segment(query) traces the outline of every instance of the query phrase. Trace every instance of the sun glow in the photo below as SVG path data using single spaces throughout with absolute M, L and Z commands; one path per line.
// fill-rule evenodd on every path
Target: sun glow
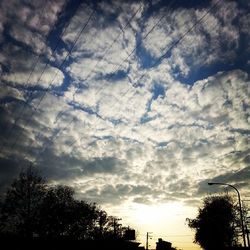
M 141 224 L 148 224 L 152 225 L 153 224 L 157 224 L 159 225 L 166 216 L 166 214 L 170 215 L 172 218 L 172 216 L 176 216 L 182 207 L 180 203 L 168 203 L 170 204 L 156 205 L 134 204 L 134 208 L 131 213 L 132 217 L 134 217 L 134 220 Z
M 173 246 L 176 246 L 182 249 L 200 249 L 198 245 L 193 244 L 193 232 L 189 228 L 186 223 L 186 218 L 195 218 L 197 209 L 193 207 L 189 207 L 184 204 L 180 202 L 171 202 L 163 204 L 150 204 L 150 205 L 135 203 L 127 203 L 112 211 L 112 213 L 123 218 L 123 223 L 128 225 L 134 228 L 138 231 L 137 240 L 145 246 L 146 236 L 147 232 L 152 232 L 150 242 L 151 248 L 155 248 L 155 242 L 160 238 L 172 242 Z

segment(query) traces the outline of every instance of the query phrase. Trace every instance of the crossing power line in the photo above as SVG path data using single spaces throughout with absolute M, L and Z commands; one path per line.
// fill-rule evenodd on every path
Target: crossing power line
M 64 65 L 67 60 L 67 59 L 72 52 L 79 38 L 91 19 L 95 11 L 96 10 L 93 10 L 87 21 L 81 30 L 76 37 L 71 48 L 68 52 L 62 63 L 60 64 L 59 68 L 60 68 Z M 44 91 L 37 104 L 33 109 L 31 114 L 24 124 L 24 128 L 29 123 L 34 115 L 45 96 L 56 78 L 58 72 L 57 72 L 46 90 Z M 62 129 L 58 131 L 53 135 L 52 136 L 52 140 L 49 140 L 48 144 L 53 143 L 53 139 L 57 137 L 60 133 L 64 131 L 74 122 L 74 118 L 72 118 L 66 126 Z M 142 3 L 125 25 L 122 29 L 124 31 L 125 28 L 129 25 L 132 20 L 140 10 L 142 7 Z M 113 41 L 107 49 L 103 56 L 101 60 L 102 60 L 118 39 L 120 35 L 120 33 Z M 14 148 L 21 135 L 20 133 L 18 136 L 12 144 L 11 146 L 11 150 Z M 41 78 L 45 71 L 45 68 L 44 68 L 39 78 L 38 83 L 41 79 Z M 29 147 L 31 146 L 33 142 L 30 142 Z M 45 150 L 44 146 L 42 151 L 46 151 Z M 91 73 L 90 71 L 89 76 Z M 65 32 L 66 28 L 64 31 Z
M 31 92 L 30 92 L 27 97 L 27 99 L 23 104 L 19 112 L 19 114 L 17 114 L 17 118 L 14 121 L 10 129 L 8 130 L 6 135 L 5 138 L 8 139 L 13 134 L 11 134 L 18 122 L 22 117 L 24 113 L 25 107 L 27 107 L 29 104 L 32 98 L 33 93 Z M 42 54 L 39 54 L 36 61 L 35 61 L 24 86 L 26 86 L 27 87 L 32 76 L 42 56 Z M 68 27 L 70 23 L 69 21 L 64 27 L 64 28 L 61 34 L 56 40 L 56 42 L 53 48 L 52 49 L 52 53 L 54 53 L 57 49 L 60 44 L 61 37 L 63 37 L 63 36 L 67 30 Z M 49 62 L 47 61 L 42 70 L 41 73 L 38 78 L 37 83 L 39 83 L 41 79 L 49 65 Z M 45 89 L 45 93 L 48 91 L 52 84 L 52 83 Z M 50 33 L 48 33 L 45 40 L 47 41 L 49 37 Z M 78 4 L 75 11 L 76 13 L 79 6 Z M 44 4 L 43 12 L 44 12 L 46 4 L 45 6 Z M 40 98 L 42 99 L 45 97 L 43 96 Z
M 50 138 L 49 143 L 48 145 L 53 143 L 54 139 L 56 139 L 59 135 L 60 133 L 64 131 L 71 125 L 74 120 L 74 116 L 68 123 L 67 125 L 60 130 L 58 131 Z M 139 6 L 139 7 L 127 22 L 123 28 L 122 27 L 123 32 L 128 26 L 142 7 L 142 5 Z M 112 42 L 102 57 L 101 59 L 102 61 L 108 52 L 117 41 L 120 35 L 120 33 Z M 55 123 L 60 119 L 65 112 L 61 111 L 63 112 L 58 112 L 60 113 L 56 116 Z M 91 72 L 93 72 L 95 68 L 95 65 L 94 67 L 90 73 L 89 73 L 88 77 L 90 77 Z M 74 91 L 73 96 L 75 95 L 79 88 L 79 87 Z M 150 31 L 151 33 L 153 29 L 151 29 Z M 129 56 L 131 56 L 132 53 L 131 52 Z M 101 62 L 99 60 L 99 62 L 97 64 Z M 147 36 L 149 34 L 148 32 Z M 100 88 L 99 91 L 101 90 Z
M 120 37 L 122 33 L 120 31 L 117 36 L 115 38 L 105 50 L 103 54 L 100 58 L 95 64 L 92 69 L 88 74 L 84 80 L 82 81 L 85 82 L 90 78 L 91 74 L 95 71 L 97 67 L 104 59 L 110 50 L 112 49 L 113 45 L 117 42 Z M 122 26 L 121 29 L 124 33 L 125 30 L 131 22 L 135 17 L 140 10 L 141 10 L 143 6 L 142 3 L 139 7 L 133 14 L 129 19 L 123 28 Z M 64 113 L 64 111 L 60 111 L 62 112 L 59 112 L 55 119 L 55 122 L 53 123 L 56 123 Z M 74 99 L 75 95 L 79 89 L 79 87 L 74 91 L 73 96 Z M 87 84 L 88 86 L 88 83 Z
M 64 59 L 61 63 L 58 68 L 60 69 L 64 65 L 67 60 L 69 56 L 72 52 L 77 42 L 85 29 L 89 23 L 91 19 L 95 12 L 95 10 L 93 10 L 89 16 L 86 23 L 83 26 L 76 36 L 70 49 L 67 53 Z M 42 101 L 46 95 L 48 91 L 52 85 L 57 76 L 58 72 L 57 70 L 57 72 L 52 79 L 49 85 L 45 91 L 44 91 L 39 100 L 36 106 L 34 107 L 32 112 L 28 119 L 26 120 L 25 125 L 26 126 L 31 120 L 33 116 L 37 110 Z M 20 133 L 19 135 L 16 139 L 11 146 L 11 150 L 15 146 L 20 137 Z M 42 72 L 43 75 L 44 71 L 44 69 Z
M 118 71 L 121 67 L 123 63 L 127 61 L 129 57 L 133 54 L 142 43 L 144 39 L 146 39 L 149 35 L 149 34 L 153 32 L 153 31 L 161 22 L 165 16 L 166 14 L 164 13 L 151 28 L 141 40 L 139 43 L 137 43 L 133 50 L 129 53 L 125 59 L 123 59 L 121 63 L 120 62 L 118 66 L 116 66 L 116 70 L 113 72 L 118 72 Z M 69 124 L 71 124 L 74 117 L 70 121 L 61 131 L 65 131 L 69 126 Z M 110 75 L 106 81 L 108 81 L 112 79 L 113 76 L 114 78 L 114 74 L 115 73 L 111 74 Z M 50 141 L 53 141 L 59 134 L 60 131 L 59 130 L 57 134 L 56 132 L 56 137 L 54 136 L 52 137 Z M 104 87 L 105 86 L 100 86 L 102 87 L 98 89 L 96 93 L 97 95 Z M 169 3 L 169 7 L 170 5 L 171 7 L 174 2 L 174 0 L 172 0 L 170 4 Z M 76 92 L 79 88 L 78 88 L 74 91 L 73 96 L 74 96 Z M 70 143 L 71 147 L 76 141 L 71 144 Z M 56 122 L 58 119 L 58 115 L 56 118 Z M 63 113 L 62 111 L 60 115 L 64 114 Z M 134 14 L 133 16 L 135 16 Z
M 199 20 L 195 22 L 195 24 L 190 28 L 182 35 L 181 35 L 179 39 L 172 44 L 162 55 L 156 62 L 152 67 L 153 67 L 158 63 L 175 47 L 179 44 L 190 31 L 207 16 L 210 11 L 217 5 L 219 1 L 217 1 Z M 71 125 L 74 120 L 74 117 L 68 124 L 67 126 L 66 126 L 61 130 L 56 133 L 56 137 L 54 136 L 52 137 L 50 141 L 53 142 L 54 139 L 58 136 L 60 131 L 64 131 L 68 127 Z M 160 23 L 164 16 L 162 16 L 150 30 L 146 35 L 144 38 L 144 39 L 153 31 L 156 26 Z M 137 45 L 133 50 L 123 62 L 127 60 L 134 52 L 139 45 L 137 43 Z M 74 44 L 76 43 L 80 36 L 80 34 L 79 33 L 75 40 Z M 89 21 L 94 12 L 93 10 L 88 20 Z M 73 48 L 73 45 L 72 48 L 68 54 L 67 57 L 72 52 Z M 136 84 L 134 84 L 129 87 L 136 87 Z M 74 145 L 76 141 L 70 145 L 70 147 Z M 62 65 L 67 60 L 65 59 L 62 63 Z M 35 107 L 34 110 L 35 112 L 37 109 L 37 107 Z M 121 96 L 123 97 L 128 91 Z M 16 144 L 17 140 L 16 140 L 13 146 Z M 80 33 L 85 29 L 83 28 Z M 122 64 L 119 64 L 119 68 L 121 65 Z M 86 25 L 83 27 L 86 27 L 87 23 Z M 41 103 L 40 101 L 38 105 Z
M 162 53 L 162 54 L 155 62 L 151 67 L 154 67 L 159 64 L 161 60 L 163 60 L 166 56 L 168 54 L 189 34 L 198 24 L 202 22 L 211 11 L 217 6 L 220 1 L 221 0 L 219 0 L 213 4 L 195 23 L 183 34 L 175 41 L 170 45 L 170 47 L 165 48 L 165 52 Z M 131 88 L 136 87 L 137 87 L 139 80 L 140 80 L 145 76 L 147 72 L 145 72 L 137 81 L 137 82 L 131 85 L 129 85 L 128 89 L 124 93 L 119 100 L 119 104 L 121 99 L 121 98 L 125 96 Z M 158 21 L 150 30 L 151 33 L 155 27 L 160 23 L 160 19 L 161 21 L 163 17 L 163 15 Z M 74 140 L 70 145 L 70 147 L 74 145 L 78 140 Z M 118 104 L 118 102 L 117 102 L 111 107 L 114 108 L 114 106 Z M 146 37 L 150 34 L 148 32 L 145 37 Z M 83 138 L 80 138 L 80 142 L 82 139 Z M 117 113 L 113 115 L 115 116 Z M 71 152 L 72 152 L 74 148 L 73 148 Z

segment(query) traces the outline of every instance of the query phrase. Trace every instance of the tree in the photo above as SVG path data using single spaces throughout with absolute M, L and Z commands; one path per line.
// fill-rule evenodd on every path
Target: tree
M 95 206 L 87 203 L 83 201 L 79 201 L 74 199 L 74 190 L 67 186 L 60 186 L 50 187 L 47 191 L 40 208 L 40 213 L 39 217 L 40 221 L 40 226 L 39 235 L 46 238 L 48 237 L 51 238 L 68 237 L 76 239 L 84 239 L 89 238 L 90 232 L 94 225 L 94 221 L 97 217 L 97 212 Z
M 198 216 L 194 219 L 187 219 L 188 223 L 188 226 L 196 231 L 195 236 L 194 242 L 199 244 L 203 249 L 208 250 L 221 249 L 235 245 L 236 235 L 235 223 L 236 221 L 236 210 L 232 200 L 229 196 L 211 196 L 213 197 L 208 197 L 203 200 L 203 206 L 199 209 Z
M 99 208 L 94 203 L 90 203 L 80 200 L 74 199 L 74 191 L 71 187 L 59 185 L 55 186 L 48 186 L 35 168 L 30 167 L 26 170 L 21 172 L 18 178 L 13 181 L 4 198 L 0 200 L 0 238 L 4 236 L 19 237 L 23 239 L 30 238 L 35 236 L 44 239 L 56 239 L 69 238 L 74 240 L 121 239 L 123 235 L 120 225 L 117 224 L 115 218 L 107 215 L 107 213 Z
M 2 234 L 13 235 L 17 235 L 21 237 L 31 237 L 36 230 L 38 225 L 38 221 L 37 220 L 39 212 L 39 207 L 42 201 L 45 194 L 46 185 L 44 179 L 41 177 L 36 169 L 32 167 L 29 167 L 25 170 L 20 173 L 18 178 L 14 180 L 10 187 L 7 191 L 5 198 L 1 205 L 0 223 L 1 225 L 0 230 Z

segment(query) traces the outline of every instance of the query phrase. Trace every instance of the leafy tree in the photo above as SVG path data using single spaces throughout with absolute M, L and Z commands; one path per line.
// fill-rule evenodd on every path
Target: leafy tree
M 74 190 L 67 186 L 56 186 L 54 187 L 50 187 L 47 191 L 40 208 L 40 229 L 39 234 L 43 237 L 57 238 L 62 236 L 67 237 L 78 239 L 82 239 L 89 238 L 90 232 L 93 227 L 94 221 L 97 217 L 97 213 L 94 205 L 89 204 L 83 201 L 79 201 L 74 199 Z
M 110 216 L 104 211 L 99 208 L 96 209 L 97 215 L 97 217 L 95 221 L 95 224 L 92 237 L 95 239 L 102 239 L 109 238 L 112 233 L 111 234 L 112 226 Z
M 1 206 L 0 222 L 1 226 L 0 229 L 1 233 L 10 234 L 14 234 L 23 237 L 31 237 L 36 230 L 38 226 L 38 222 L 37 220 L 39 211 L 39 207 L 42 201 L 45 194 L 46 185 L 44 179 L 41 177 L 36 169 L 29 166 L 26 170 L 20 173 L 18 178 L 14 180 L 10 187 L 7 191 L 5 198 L 2 203 Z
M 65 237 L 76 240 L 81 239 L 89 239 L 93 240 L 98 239 L 121 239 L 124 234 L 124 229 L 117 222 L 116 217 L 108 216 L 106 212 L 97 207 L 96 204 L 88 203 L 74 198 L 74 190 L 67 186 L 63 186 L 59 185 L 51 187 L 47 186 L 44 180 L 34 168 L 30 167 L 25 171 L 22 171 L 17 179 L 14 180 L 7 192 L 4 199 L 0 199 L 0 236 L 6 235 L 26 238 L 35 236 L 45 239 L 60 239 Z
M 194 242 L 199 244 L 203 249 L 207 250 L 222 249 L 226 247 L 232 247 L 235 243 L 236 235 L 236 231 L 234 226 L 236 219 L 236 211 L 232 199 L 228 196 L 211 196 L 213 197 L 208 197 L 203 200 L 203 206 L 199 210 L 198 216 L 194 219 L 187 219 L 189 227 L 196 231 L 195 236 Z

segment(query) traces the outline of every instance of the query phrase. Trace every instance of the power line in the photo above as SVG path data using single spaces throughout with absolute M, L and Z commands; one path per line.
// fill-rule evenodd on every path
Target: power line
M 11 136 L 11 133 L 14 128 L 23 115 L 24 109 L 26 105 L 28 105 L 32 97 L 33 92 L 28 94 L 28 99 L 24 102 L 20 111 L 12 126 L 7 134 L 5 138 L 7 139 L 8 138 Z M 61 37 L 64 35 L 70 23 L 69 21 L 65 26 L 62 33 L 61 34 L 57 39 L 55 45 L 52 50 L 52 53 L 54 53 L 58 47 L 59 46 Z M 41 54 L 40 54 L 31 71 L 28 77 L 28 79 L 26 83 L 26 87 L 27 86 L 32 75 L 33 74 L 36 67 L 39 62 L 40 58 L 41 58 Z M 40 76 L 38 78 L 37 83 L 39 83 L 49 64 L 49 62 L 47 61 L 41 72 Z M 45 91 L 46 93 L 50 87 L 52 83 L 51 83 Z M 79 6 L 78 4 L 74 12 L 76 12 Z M 48 40 L 49 34 L 51 33 L 48 33 L 46 40 Z M 44 13 L 44 8 L 43 11 Z M 65 7 L 66 9 L 66 6 Z
M 212 8 L 210 8 L 210 10 L 200 19 L 186 32 L 179 38 L 178 42 L 175 42 L 174 45 L 173 45 L 169 48 L 172 49 L 176 46 L 178 45 L 178 44 L 188 33 L 189 32 L 195 27 L 198 23 L 199 22 L 203 19 L 204 19 L 204 18 Z M 58 131 L 57 135 L 58 135 L 60 131 L 63 131 L 70 125 L 73 120 L 75 118 L 73 118 L 70 123 L 70 124 L 69 124 L 62 130 Z M 160 20 L 162 20 L 162 16 L 161 18 L 154 27 L 159 24 Z M 52 142 L 54 137 L 52 135 L 52 140 L 51 140 Z M 71 146 L 76 142 L 77 141 L 73 142 Z M 149 31 L 152 32 L 153 28 Z M 150 35 L 149 34 L 148 32 L 146 36 Z M 215 6 L 214 4 L 213 9 Z M 216 5 L 218 3 L 217 1 Z M 135 50 L 134 48 L 133 52 Z M 120 63 L 119 67 L 121 65 Z M 130 54 L 129 57 L 131 54 L 130 52 Z M 126 93 L 123 95 L 124 96 Z M 165 52 L 164 54 L 166 54 Z M 127 60 L 126 58 L 125 60 Z
M 156 66 L 167 54 L 171 52 L 171 50 L 175 47 L 184 39 L 186 35 L 194 29 L 209 13 L 210 12 L 217 6 L 220 0 L 218 0 L 215 4 L 210 7 L 206 13 L 191 26 L 184 34 L 180 36 L 181 37 L 174 42 L 173 42 L 171 46 L 159 57 L 151 67 L 151 68 Z M 143 74 L 142 75 L 137 81 L 137 82 L 131 85 L 130 84 L 128 88 L 121 97 L 124 97 L 132 87 L 137 87 L 139 81 L 145 76 L 147 72 Z M 118 102 L 115 103 L 115 104 L 116 105 Z M 117 113 L 114 115 L 115 116 Z
M 79 34 L 76 38 L 73 44 L 74 44 L 62 63 L 59 67 L 60 69 L 67 59 L 69 55 L 72 51 L 75 45 L 81 34 L 89 22 L 92 16 L 95 11 L 93 11 L 84 27 L 82 29 Z M 29 120 L 27 121 L 25 127 L 31 119 L 41 102 L 45 96 L 48 90 L 52 84 L 57 75 L 58 74 L 56 74 L 48 88 L 47 88 L 34 109 L 32 114 L 31 115 Z M 67 129 L 67 127 L 69 127 L 74 120 L 74 116 L 67 125 L 62 129 L 56 132 L 57 133 L 53 135 L 51 141 L 50 139 L 50 143 L 52 143 L 54 138 L 56 138 L 59 134 L 61 132 Z M 123 29 L 124 29 L 128 26 L 131 21 L 136 15 L 141 8 L 142 6 L 141 4 L 140 6 L 137 10 L 132 16 L 126 24 Z M 105 54 L 111 49 L 113 45 L 118 39 L 120 35 L 119 35 L 108 48 Z M 15 146 L 17 141 L 20 137 L 21 136 L 19 136 L 12 145 L 11 148 L 11 149 Z M 102 59 L 103 59 L 105 55 L 104 55 Z M 77 91 L 76 89 L 75 93 Z M 45 150 L 44 148 L 43 152 Z M 57 118 L 58 120 L 58 117 Z
M 75 46 L 81 35 L 89 23 L 95 11 L 94 9 L 89 16 L 87 21 L 75 38 L 75 39 L 70 49 L 62 62 L 59 66 L 58 68 L 60 69 L 65 63 L 69 56 L 72 52 Z M 42 101 L 46 95 L 49 89 L 56 77 L 58 73 L 58 70 L 51 82 L 47 88 L 43 93 L 43 94 L 39 100 L 37 105 L 33 108 L 33 112 L 32 113 L 26 121 L 25 126 L 27 125 L 35 113 L 39 106 Z M 11 150 L 16 144 L 16 143 L 20 137 L 20 133 L 19 135 L 11 146 Z M 44 73 L 43 71 L 42 74 Z
M 34 72 L 37 65 L 38 64 L 41 57 L 41 55 L 40 53 L 37 57 L 37 60 L 34 60 L 33 66 L 30 72 L 26 81 L 25 80 L 26 84 L 24 84 L 24 88 L 28 86 L 29 82 L 31 77 Z M 11 131 L 5 136 L 6 140 L 11 134 L 10 134 L 16 124 L 21 117 L 20 113 L 17 118 L 15 120 L 12 126 L 9 131 Z M 29 98 L 30 98 L 28 94 L 28 100 L 23 102 L 22 108 L 20 112 L 21 113 L 23 113 L 24 106 L 28 104 Z M 46 7 L 48 3 L 46 2 L 49 0 L 46 0 L 45 4 L 43 6 L 42 13 L 46 12 L 45 11 L 45 7 Z M 41 19 L 39 19 L 38 26 L 41 24 Z M 49 34 L 47 34 L 47 38 L 46 39 L 48 38 Z M 16 77 L 15 75 L 15 79 L 16 81 Z
M 167 48 L 166 52 L 163 53 L 155 62 L 151 67 L 151 68 L 157 65 L 167 54 L 183 40 L 187 34 L 193 30 L 209 13 L 210 12 L 217 6 L 220 0 L 218 0 L 215 4 L 211 6 L 205 14 L 199 19 L 183 34 L 174 42 L 172 44 L 169 48 Z M 136 87 L 139 80 L 143 78 L 146 74 L 145 72 L 137 81 L 136 84 L 130 85 L 129 86 L 129 87 L 121 97 L 124 97 L 132 87 Z M 163 17 L 164 16 L 162 16 L 155 25 L 154 25 L 146 35 L 144 38 L 148 36 L 150 34 L 149 32 L 152 32 L 155 27 L 159 24 Z M 77 141 L 76 139 L 70 146 L 74 145 Z M 117 105 L 118 102 L 116 102 L 113 106 Z M 117 113 L 114 115 L 115 116 Z M 80 140 L 81 141 L 82 137 Z M 131 53 L 130 54 L 131 56 Z M 72 150 L 73 152 L 73 149 Z
M 121 34 L 121 32 L 119 32 L 119 33 L 109 46 L 106 48 L 103 54 L 99 60 L 96 63 L 92 69 L 88 74 L 87 77 L 82 81 L 86 82 L 94 71 L 95 71 L 96 67 L 101 63 L 108 53 L 113 46 L 118 40 Z M 120 29 L 123 31 L 124 33 L 124 31 L 131 22 L 138 12 L 139 12 L 143 5 L 141 4 L 139 7 L 129 19 L 125 25 L 125 26 Z M 64 114 L 64 111 L 60 111 L 62 112 L 59 112 L 55 119 L 55 123 L 54 121 L 55 124 L 59 118 Z M 79 87 L 74 91 L 73 98 L 74 100 L 75 95 L 77 92 L 79 88 Z
M 150 33 L 152 33 L 154 29 L 158 26 L 165 16 L 166 15 L 165 12 L 151 28 L 141 40 L 139 43 L 137 43 L 135 47 L 128 55 L 118 66 L 116 70 L 111 74 L 110 75 L 106 81 L 110 80 L 114 75 L 115 72 L 119 72 L 118 71 L 124 62 L 128 60 L 128 59 L 137 49 L 142 43 L 142 41 L 148 37 Z M 97 90 L 96 94 L 97 94 L 105 87 L 103 86 Z M 174 0 L 172 0 L 170 4 L 170 7 L 174 2 Z M 75 94 L 78 89 L 78 87 L 74 92 L 73 96 Z M 72 146 L 77 140 L 74 141 L 74 142 L 69 145 Z M 66 125 L 63 130 L 65 130 L 68 126 L 69 125 Z M 58 121 L 58 118 L 57 119 Z M 53 138 L 52 139 L 53 141 Z
M 70 121 L 63 129 L 59 131 L 54 135 L 52 137 L 50 140 L 51 142 L 52 143 L 54 139 L 58 136 L 60 132 L 65 130 L 70 126 L 73 121 L 74 117 L 70 120 Z M 124 27 L 123 29 L 124 29 L 129 25 L 131 21 L 136 15 L 142 7 L 142 5 L 139 6 L 139 7 L 128 21 Z M 101 60 L 103 60 L 103 59 L 108 52 L 112 47 L 114 44 L 118 39 L 120 35 L 119 33 L 119 36 L 115 38 L 108 48 Z M 55 123 L 56 122 L 57 122 L 59 118 L 63 115 L 64 112 L 59 112 L 59 113 L 56 117 Z M 79 88 L 79 86 L 74 92 L 73 96 L 74 96 Z M 151 29 L 150 31 L 151 33 L 153 29 Z M 131 56 L 132 53 L 131 52 L 129 56 Z M 112 78 L 113 75 L 112 74 L 110 78 Z M 101 88 L 97 91 L 99 92 L 101 89 Z M 127 60 L 128 56 L 127 58 L 124 60 Z M 93 67 L 92 72 L 94 69 Z M 90 72 L 89 76 L 91 74 Z M 156 26 L 155 24 L 154 27 Z M 148 33 L 147 36 L 149 33 L 148 31 Z M 138 44 L 137 46 L 139 46 Z M 100 61 L 99 62 L 100 64 Z

